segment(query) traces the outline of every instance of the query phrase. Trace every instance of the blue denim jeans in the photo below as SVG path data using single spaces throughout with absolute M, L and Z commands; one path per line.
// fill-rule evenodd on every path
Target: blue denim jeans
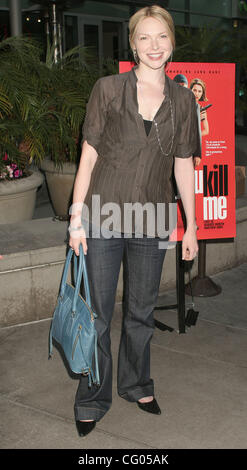
M 154 395 L 154 384 L 150 374 L 150 343 L 154 329 L 153 310 L 156 304 L 158 295 L 163 263 L 166 251 L 165 249 L 159 249 L 159 238 L 150 238 L 146 236 L 139 238 L 130 237 L 125 238 L 122 233 L 120 238 L 87 238 L 88 250 L 86 258 L 92 306 L 98 316 L 95 321 L 95 325 L 98 335 L 98 355 L 100 378 L 100 387 L 92 385 L 92 389 L 88 388 L 88 377 L 81 376 L 75 399 L 75 420 L 91 419 L 99 421 L 110 408 L 112 401 L 112 363 L 110 329 L 121 263 L 123 260 L 123 277 L 124 287 L 122 328 L 119 348 L 118 361 L 117 387 L 119 395 L 130 402 L 134 402 L 145 396 Z

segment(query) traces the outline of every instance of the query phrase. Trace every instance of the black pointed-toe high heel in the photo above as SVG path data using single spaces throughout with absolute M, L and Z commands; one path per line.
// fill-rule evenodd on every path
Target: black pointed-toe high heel
M 96 421 L 91 421 L 87 422 L 83 421 L 76 421 L 76 425 L 78 433 L 80 437 L 86 436 L 88 434 L 94 429 L 96 425 Z
M 137 403 L 140 409 L 141 409 L 144 411 L 154 414 L 160 415 L 161 413 L 160 407 L 159 406 L 155 398 L 153 398 L 153 400 L 149 402 L 143 403 L 137 401 Z

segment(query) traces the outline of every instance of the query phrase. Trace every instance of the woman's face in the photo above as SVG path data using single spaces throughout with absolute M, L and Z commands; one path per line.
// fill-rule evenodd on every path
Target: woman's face
M 164 23 L 160 21 L 155 18 L 149 17 L 139 22 L 136 29 L 134 40 L 134 46 L 136 50 L 141 63 L 153 69 L 164 67 L 172 52 L 172 44 L 169 36 L 169 32 L 168 27 Z
M 194 84 L 192 88 L 192 92 L 194 93 L 196 100 L 197 101 L 199 101 L 202 96 L 203 92 L 203 89 L 201 85 L 199 84 Z

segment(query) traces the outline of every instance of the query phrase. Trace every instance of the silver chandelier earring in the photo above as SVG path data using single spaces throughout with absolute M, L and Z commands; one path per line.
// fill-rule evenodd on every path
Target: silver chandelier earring
M 137 64 L 139 63 L 139 59 L 136 48 L 135 50 L 131 51 L 133 52 L 134 59 Z

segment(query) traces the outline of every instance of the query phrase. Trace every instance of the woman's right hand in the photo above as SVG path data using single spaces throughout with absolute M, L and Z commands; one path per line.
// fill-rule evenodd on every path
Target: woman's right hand
M 77 257 L 78 255 L 79 257 L 79 245 L 82 244 L 84 254 L 86 255 L 87 253 L 87 244 L 86 235 L 85 231 L 83 227 L 79 228 L 81 229 L 75 230 L 70 232 L 69 246 L 73 249 Z

